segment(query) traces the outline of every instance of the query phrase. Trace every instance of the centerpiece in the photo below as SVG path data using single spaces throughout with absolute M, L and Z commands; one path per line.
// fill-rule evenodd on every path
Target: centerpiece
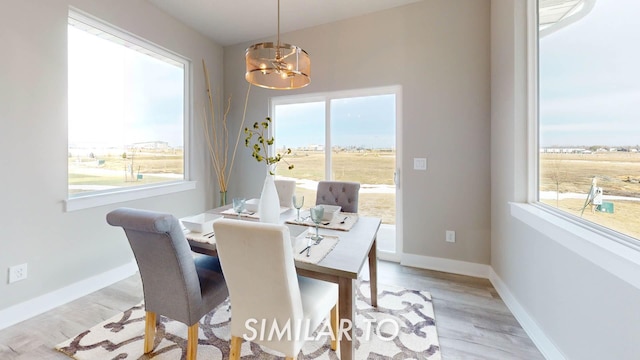
M 264 162 L 266 165 L 266 175 L 261 194 L 258 213 L 262 222 L 274 223 L 278 223 L 280 212 L 280 205 L 274 177 L 277 165 L 282 161 L 286 163 L 289 170 L 293 169 L 294 165 L 289 163 L 284 157 L 291 154 L 292 150 L 288 148 L 282 153 L 276 153 L 272 156 L 273 152 L 270 150 L 275 141 L 274 137 L 269 135 L 269 128 L 272 121 L 270 117 L 266 117 L 264 122 L 255 122 L 252 128 L 246 127 L 244 131 L 246 135 L 245 142 L 245 146 L 252 148 L 252 157 L 258 162 Z

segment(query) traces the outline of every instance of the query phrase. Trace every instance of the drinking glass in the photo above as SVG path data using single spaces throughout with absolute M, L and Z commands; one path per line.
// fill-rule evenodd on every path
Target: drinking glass
M 311 220 L 315 223 L 316 227 L 316 232 L 315 236 L 312 236 L 311 239 L 316 241 L 317 242 L 322 239 L 324 238 L 318 234 L 318 226 L 319 224 L 322 220 L 324 213 L 324 207 L 320 206 L 317 206 L 315 207 L 310 208 L 310 212 Z
M 297 215 L 296 219 L 297 223 L 302 221 L 300 217 L 300 210 L 303 206 L 304 202 L 304 197 L 305 196 L 301 195 L 294 194 L 292 198 L 292 202 L 294 207 L 297 211 Z
M 242 198 L 236 197 L 237 198 L 233 198 L 233 207 L 234 211 L 238 214 L 238 219 L 240 219 L 240 215 L 245 209 L 246 198 Z

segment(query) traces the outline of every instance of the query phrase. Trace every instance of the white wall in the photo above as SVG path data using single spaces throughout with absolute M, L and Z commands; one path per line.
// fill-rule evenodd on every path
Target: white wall
M 489 23 L 489 1 L 447 0 L 429 0 L 373 14 L 281 35 L 282 41 L 300 46 L 310 54 L 312 65 L 310 85 L 303 89 L 285 92 L 252 87 L 246 123 L 250 124 L 267 116 L 269 97 L 396 85 L 402 86 L 403 106 L 402 146 L 403 150 L 402 167 L 404 252 L 421 257 L 436 257 L 489 265 L 490 243 L 489 237 L 490 223 L 489 129 L 490 123 Z M 249 43 L 225 48 L 225 92 L 234 96 L 230 118 L 237 124 L 241 118 L 247 84 L 244 79 L 244 52 Z M 230 192 L 258 197 L 264 176 L 248 151 L 242 147 Z M 428 157 L 428 172 L 413 171 L 413 157 Z M 456 244 L 444 242 L 446 229 L 457 231 Z
M 526 83 L 527 65 L 526 38 L 526 13 L 525 0 L 491 0 L 492 105 L 491 128 L 491 267 L 506 289 L 507 302 L 519 318 L 529 320 L 524 329 L 533 330 L 534 339 L 550 359 L 637 359 L 640 353 L 640 343 L 636 339 L 640 332 L 640 289 L 621 279 L 563 245 L 563 239 L 552 239 L 511 216 L 508 202 L 522 202 L 526 201 L 527 181 Z
M 105 221 L 105 213 L 119 206 L 130 206 L 171 212 L 180 217 L 214 206 L 214 194 L 218 193 L 211 181 L 207 155 L 204 151 L 202 133 L 197 123 L 192 135 L 192 180 L 197 181 L 197 189 L 164 196 L 66 213 L 62 202 L 67 196 L 67 16 L 70 5 L 190 58 L 193 62 L 195 104 L 204 104 L 204 90 L 201 59 L 207 59 L 215 88 L 222 88 L 222 48 L 163 13 L 145 0 L 13 0 L 0 3 L 0 41 L 2 48 L 0 59 L 0 167 L 2 171 L 0 191 L 0 275 L 0 311 L 7 308 L 126 264 L 132 260 L 132 254 L 122 230 L 109 227 Z M 28 262 L 28 280 L 7 285 L 7 267 Z

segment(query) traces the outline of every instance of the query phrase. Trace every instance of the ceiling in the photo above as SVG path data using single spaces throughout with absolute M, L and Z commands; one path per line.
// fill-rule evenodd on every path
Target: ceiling
M 232 45 L 277 35 L 277 0 L 147 0 L 166 12 L 223 46 Z M 284 33 L 392 8 L 414 3 L 423 0 L 280 0 L 280 32 Z

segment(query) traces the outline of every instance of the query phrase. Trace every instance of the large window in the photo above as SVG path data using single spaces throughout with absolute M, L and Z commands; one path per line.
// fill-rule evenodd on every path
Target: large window
M 640 2 L 636 0 L 573 0 L 557 1 L 539 0 L 539 201 L 605 231 L 640 239 L 640 65 L 640 23 L 636 20 L 640 10 Z
M 121 31 L 93 18 L 70 11 L 68 29 L 68 189 L 70 199 L 81 196 L 117 192 L 127 189 L 143 189 L 162 184 L 174 183 L 185 179 L 185 123 L 187 119 L 189 61 L 139 38 Z
M 296 180 L 298 193 L 305 196 L 305 208 L 315 204 L 317 183 L 321 180 L 354 181 L 361 184 L 359 195 L 358 212 L 363 215 L 380 217 L 384 224 L 396 224 L 396 187 L 394 181 L 394 175 L 396 171 L 396 89 L 384 89 L 368 89 L 344 93 L 336 93 L 310 97 L 304 96 L 277 98 L 272 99 L 275 129 L 276 148 L 282 152 L 282 148 L 292 148 L 292 155 L 288 160 L 296 166 L 291 170 L 281 167 L 277 169 L 277 175 Z

